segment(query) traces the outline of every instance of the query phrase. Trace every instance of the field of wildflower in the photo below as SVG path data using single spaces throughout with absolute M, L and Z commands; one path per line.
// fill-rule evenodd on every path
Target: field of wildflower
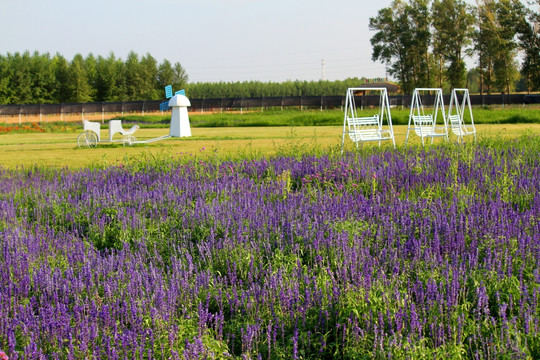
M 290 153 L 268 158 L 222 159 L 192 157 L 131 162 L 123 165 L 75 170 L 28 169 L 0 171 L 0 349 L 12 359 L 343 359 L 402 358 L 540 359 L 540 137 L 531 135 L 508 141 L 484 140 L 474 145 L 442 145 L 423 148 L 373 149 L 339 155 Z
M 41 125 L 37 123 L 33 123 L 31 124 L 18 125 L 8 126 L 0 126 L 0 134 L 5 133 L 16 133 L 21 132 L 25 133 L 30 132 L 43 132 L 45 131 Z

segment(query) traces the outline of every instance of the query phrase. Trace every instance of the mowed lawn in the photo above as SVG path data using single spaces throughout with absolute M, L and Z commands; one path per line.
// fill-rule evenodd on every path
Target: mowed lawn
M 80 132 L 68 133 L 32 133 L 20 134 L 10 133 L 0 135 L 0 166 L 4 168 L 16 168 L 37 166 L 79 168 L 94 165 L 109 165 L 120 164 L 125 161 L 152 156 L 174 157 L 183 156 L 196 156 L 200 157 L 217 156 L 228 158 L 270 156 L 284 151 L 298 148 L 334 151 L 339 151 L 341 143 L 342 126 L 307 126 L 303 127 L 238 127 L 216 128 L 192 128 L 192 138 L 172 138 L 148 144 L 141 144 L 123 147 L 121 143 L 112 144 L 107 142 L 101 143 L 95 148 L 77 148 L 77 137 Z M 491 125 L 477 125 L 478 137 L 511 138 L 520 136 L 527 133 L 540 134 L 540 124 L 515 124 Z M 138 140 L 144 140 L 168 134 L 168 127 L 158 129 L 141 129 L 135 133 Z M 404 145 L 407 126 L 394 126 L 397 147 Z M 420 143 L 419 138 L 412 134 L 410 144 L 417 147 Z M 346 148 L 353 149 L 353 143 L 346 138 Z M 102 130 L 101 139 L 108 139 L 107 130 Z M 451 133 L 450 141 L 455 143 L 456 137 Z M 369 143 L 363 146 L 377 146 L 377 143 Z M 383 146 L 391 146 L 391 142 L 385 141 Z M 435 139 L 435 143 L 441 143 L 442 139 Z M 114 139 L 121 139 L 119 135 Z

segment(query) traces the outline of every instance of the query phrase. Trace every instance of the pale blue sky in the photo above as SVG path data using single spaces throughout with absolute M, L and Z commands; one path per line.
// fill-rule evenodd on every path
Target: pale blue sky
M 385 77 L 385 70 L 383 64 L 371 62 L 370 38 L 375 34 L 368 29 L 369 18 L 375 16 L 379 9 L 389 6 L 391 0 L 366 1 L 362 0 L 163 0 L 144 1 L 140 0 L 50 0 L 0 0 L 0 54 L 29 51 L 48 52 L 52 55 L 58 52 L 70 60 L 76 53 L 108 56 L 111 51 L 124 60 L 131 49 L 141 56 L 148 52 L 160 62 L 164 59 L 182 64 L 188 73 L 190 82 L 240 81 L 249 80 L 271 81 L 298 80 L 319 80 L 322 75 L 321 59 L 326 61 L 325 71 L 327 80 L 342 80 L 348 77 Z

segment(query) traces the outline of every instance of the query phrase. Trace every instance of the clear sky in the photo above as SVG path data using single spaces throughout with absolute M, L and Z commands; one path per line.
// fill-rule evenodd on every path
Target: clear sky
M 370 39 L 375 34 L 368 29 L 369 18 L 376 16 L 379 9 L 390 6 L 391 0 L 209 0 L 48 0 L 0 0 L 0 54 L 29 51 L 58 53 L 71 60 L 78 52 L 85 57 L 89 54 L 108 56 L 111 52 L 125 60 L 131 49 L 141 56 L 149 52 L 159 62 L 167 58 L 171 63 L 180 62 L 188 74 L 190 82 L 205 82 L 253 80 L 281 82 L 287 80 L 319 80 L 322 76 L 322 60 L 325 59 L 325 71 L 327 80 L 342 80 L 349 77 L 385 77 L 385 68 L 381 63 L 372 61 Z

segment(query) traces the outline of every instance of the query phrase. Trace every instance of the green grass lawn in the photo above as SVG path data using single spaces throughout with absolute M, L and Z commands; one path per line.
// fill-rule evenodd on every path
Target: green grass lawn
M 342 109 L 328 110 L 310 110 L 288 109 L 283 111 L 279 110 L 255 111 L 239 113 L 230 113 L 230 112 L 207 114 L 202 115 L 195 112 L 190 114 L 190 121 L 193 127 L 248 127 L 271 126 L 342 126 L 344 114 Z M 508 106 L 504 108 L 473 108 L 474 120 L 476 124 L 497 124 L 540 123 L 540 109 L 530 106 L 524 107 Z M 146 116 L 127 116 L 120 118 L 125 121 L 138 122 L 167 127 L 170 115 L 148 115 Z M 391 111 L 393 125 L 404 125 L 408 124 L 409 108 L 396 108 Z M 377 113 L 379 109 L 365 109 L 358 112 L 359 116 L 370 116 Z
M 95 148 L 88 149 L 78 148 L 76 142 L 81 129 L 59 132 L 31 133 L 12 133 L 0 135 L 0 165 L 5 168 L 30 167 L 35 166 L 79 168 L 90 166 L 101 166 L 118 164 L 135 159 L 160 156 L 167 157 L 190 156 L 202 157 L 217 156 L 225 158 L 252 158 L 302 152 L 333 152 L 340 151 L 342 126 L 284 126 L 276 127 L 240 127 L 212 128 L 193 127 L 191 138 L 173 138 L 154 143 L 123 147 L 122 144 L 101 143 Z M 527 133 L 540 134 L 540 124 L 503 124 L 501 125 L 477 125 L 479 138 L 513 138 Z M 168 128 L 143 128 L 135 133 L 139 141 L 168 134 Z M 397 147 L 403 146 L 406 133 L 406 126 L 398 125 L 394 127 Z M 410 140 L 411 146 L 418 146 L 421 141 L 414 135 Z M 346 139 L 346 149 L 353 149 L 352 141 Z M 363 147 L 374 147 L 377 143 L 367 143 Z M 102 138 L 107 138 L 106 130 L 102 130 Z M 451 136 L 450 141 L 455 143 L 455 136 Z M 392 146 L 388 141 L 381 146 Z M 436 144 L 443 142 L 437 138 Z

